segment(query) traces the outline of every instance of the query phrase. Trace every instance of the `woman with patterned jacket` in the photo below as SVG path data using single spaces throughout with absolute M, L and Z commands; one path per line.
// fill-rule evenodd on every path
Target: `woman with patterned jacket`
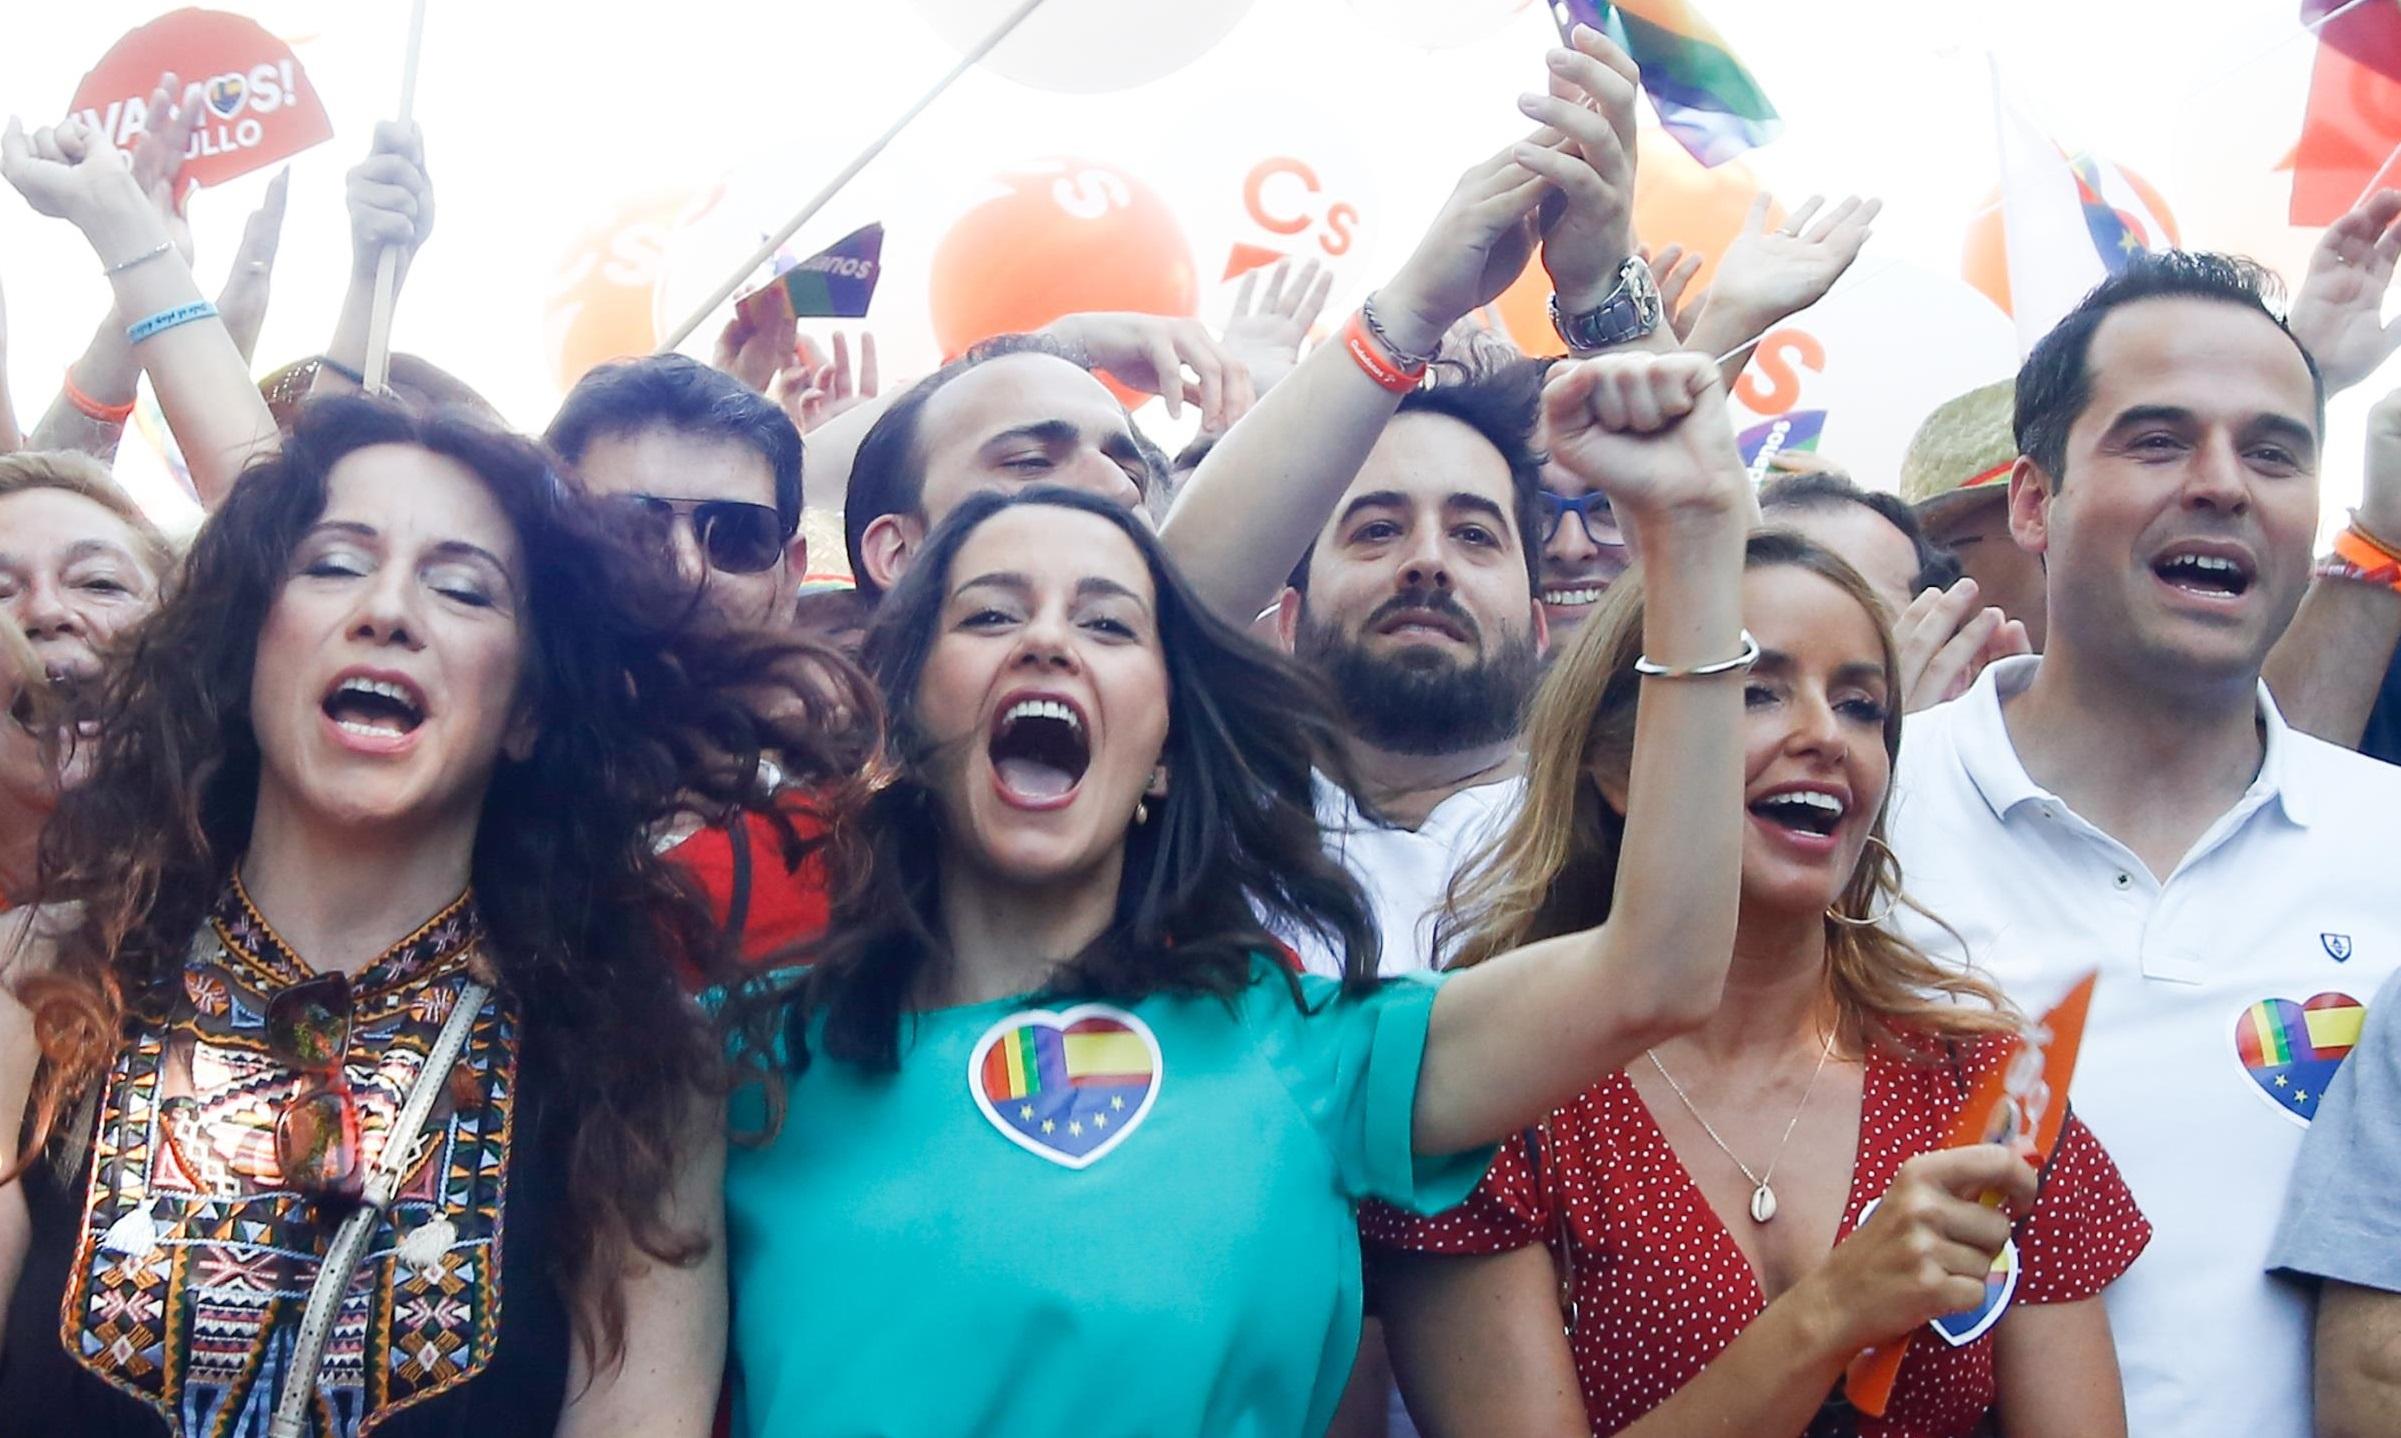
M 690 886 L 654 854 L 648 835 L 681 806 L 718 813 L 751 791 L 763 747 L 790 773 L 830 786 L 839 769 L 811 715 L 874 712 L 845 662 L 801 643 L 699 630 L 693 594 L 611 533 L 525 440 L 354 399 L 311 406 L 277 457 L 252 465 L 198 539 L 179 592 L 143 631 L 108 697 L 93 776 L 64 802 L 45 844 L 42 909 L 23 911 L 0 947 L 0 1110 L 27 1145 L 0 1201 L 0 1431 L 115 1435 L 705 1434 L 710 1421 L 726 1321 L 717 1183 L 722 1056 L 677 983 L 682 963 L 712 956 L 717 937 Z

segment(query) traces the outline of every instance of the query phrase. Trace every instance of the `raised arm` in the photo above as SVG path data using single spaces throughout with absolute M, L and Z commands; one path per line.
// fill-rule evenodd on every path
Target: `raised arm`
M 2323 740 L 2356 748 L 2401 635 L 2401 594 L 2383 586 L 2329 578 L 2314 581 L 2293 621 L 2265 663 L 2264 675 L 2288 723 Z M 2361 382 L 2401 347 L 2401 319 L 2384 322 L 2381 312 L 2401 256 L 2401 191 L 2383 190 L 2368 197 L 2323 234 L 2288 317 L 2294 335 L 2316 360 L 2329 395 Z M 2372 412 L 2359 522 L 2386 544 L 2401 544 L 2401 393 L 2382 400 Z
M 81 451 L 106 462 L 113 460 L 136 397 L 141 368 L 126 337 L 127 318 L 111 306 L 81 356 L 68 367 L 60 392 L 38 423 L 30 447 Z M 175 77 L 170 72 L 151 96 L 149 111 L 154 120 L 137 139 L 127 159 L 136 182 L 148 196 L 187 264 L 194 263 L 195 249 L 183 209 L 188 193 L 181 175 L 202 107 L 178 103 Z M 288 169 L 271 182 L 265 199 L 246 224 L 244 237 L 217 301 L 220 316 L 245 361 L 253 356 L 268 302 L 288 187 Z
M 1687 347 L 1723 359 L 1721 373 L 1730 389 L 1747 364 L 1758 340 L 1782 321 L 1822 299 L 1856 259 L 1867 239 L 1882 201 L 1849 197 L 1821 215 L 1822 199 L 1813 196 L 1780 227 L 1768 224 L 1769 197 L 1763 192 L 1755 198 L 1742 231 L 1721 256 L 1710 287 L 1683 341 Z
M 40 213 L 70 221 L 87 237 L 110 280 L 118 314 L 143 327 L 143 338 L 127 337 L 180 444 L 202 502 L 210 508 L 223 499 L 246 462 L 279 446 L 280 436 L 232 335 L 208 303 L 155 206 L 105 136 L 78 120 L 30 134 L 13 118 L 0 138 L 0 172 Z M 186 91 L 184 106 L 200 104 L 197 86 Z
M 356 393 L 366 360 L 380 256 L 387 247 L 399 252 L 393 291 L 395 302 L 418 250 L 430 235 L 435 217 L 433 192 L 425 165 L 421 135 L 416 126 L 385 121 L 377 123 L 368 156 L 346 175 L 345 192 L 353 252 L 348 279 L 334 331 L 312 386 L 312 394 Z
M 1545 196 L 1558 197 L 1545 254 L 1564 309 L 1598 304 L 1631 248 L 1625 218 L 1630 209 L 1636 83 L 1633 62 L 1604 38 L 1585 28 L 1574 49 L 1550 52 L 1550 94 L 1525 97 L 1520 107 L 1543 128 L 1467 170 L 1409 259 L 1369 300 L 1385 341 L 1403 359 L 1431 357 L 1454 322 L 1493 299 L 1517 277 L 1530 254 Z M 1397 410 L 1402 395 L 1370 378 L 1343 342 L 1320 345 L 1228 432 L 1190 478 L 1162 530 L 1162 539 L 1209 605 L 1230 622 L 1246 624 L 1271 603 Z
M 1452 1153 L 1502 1138 L 1656 1042 L 1705 1020 L 1718 1003 L 1731 956 L 1740 884 L 1744 666 L 1728 665 L 1745 649 L 1741 605 L 1745 545 L 1757 511 L 1729 427 L 1720 377 L 1706 355 L 1679 353 L 1610 356 L 1554 369 L 1543 398 L 1557 462 L 1603 490 L 1643 556 L 1643 653 L 1673 671 L 1722 665 L 1714 675 L 1646 678 L 1639 698 L 1620 864 L 1608 923 L 1527 946 L 1452 976 L 1434 1004 L 1416 1104 L 1414 1139 L 1420 1153 Z

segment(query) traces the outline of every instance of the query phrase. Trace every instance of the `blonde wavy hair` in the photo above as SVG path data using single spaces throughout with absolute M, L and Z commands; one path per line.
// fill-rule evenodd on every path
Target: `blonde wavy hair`
M 1451 968 L 1470 966 L 1532 941 L 1598 926 L 1609 917 L 1623 837 L 1623 817 L 1604 797 L 1592 774 L 1598 770 L 1622 787 L 1631 769 L 1639 679 L 1632 668 L 1641 651 L 1643 602 L 1639 566 L 1618 581 L 1545 677 L 1530 708 L 1525 801 L 1512 823 L 1456 874 L 1436 930 L 1435 950 Z M 1991 983 L 1972 972 L 1941 963 L 1888 929 L 1843 923 L 1831 915 L 1874 916 L 1901 904 L 1926 913 L 1904 895 L 1880 808 L 1871 831 L 1874 839 L 1826 920 L 1829 985 L 1846 1038 L 1915 1055 L 1948 1039 L 2008 1031 L 2021 1022 L 2015 1010 Z M 1876 622 L 1886 674 L 1899 674 L 1894 642 L 1873 592 L 1847 562 L 1790 530 L 1761 530 L 1747 542 L 1746 570 L 1788 566 L 1814 574 L 1841 590 Z M 1897 757 L 1902 715 L 1896 696 L 1882 728 L 1887 757 Z

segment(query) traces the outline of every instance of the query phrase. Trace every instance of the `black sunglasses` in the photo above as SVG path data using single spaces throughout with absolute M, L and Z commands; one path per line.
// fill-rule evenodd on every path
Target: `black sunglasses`
M 779 513 L 770 506 L 741 501 L 677 499 L 645 494 L 613 495 L 613 501 L 630 511 L 662 545 L 672 543 L 672 529 L 679 516 L 691 524 L 709 567 L 722 572 L 740 574 L 757 573 L 771 568 L 783 554 L 785 536 Z
M 1542 488 L 1537 491 L 1542 517 L 1542 536 L 1545 544 L 1556 535 L 1567 514 L 1574 512 L 1594 545 L 1609 547 L 1625 547 L 1626 540 L 1604 493 L 1596 491 L 1571 500 Z

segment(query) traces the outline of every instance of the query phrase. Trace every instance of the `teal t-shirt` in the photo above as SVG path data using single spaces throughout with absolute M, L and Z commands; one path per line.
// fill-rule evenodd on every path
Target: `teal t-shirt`
M 1296 1007 L 1280 973 L 1263 960 L 1237 1001 L 1156 996 L 1127 1007 L 1008 1000 L 914 1015 L 897 1074 L 873 1074 L 819 1056 L 790 1087 L 788 1115 L 773 1144 L 731 1150 L 727 1186 L 738 1435 L 1148 1435 L 1318 1435 L 1330 1420 L 1352 1364 L 1361 1318 L 1361 1258 L 1352 1205 L 1367 1197 L 1426 1213 L 1461 1203 L 1480 1178 L 1491 1152 L 1419 1160 L 1410 1144 L 1416 1085 L 1437 979 L 1397 979 L 1366 998 L 1341 998 L 1326 979 L 1302 980 L 1312 1013 Z

